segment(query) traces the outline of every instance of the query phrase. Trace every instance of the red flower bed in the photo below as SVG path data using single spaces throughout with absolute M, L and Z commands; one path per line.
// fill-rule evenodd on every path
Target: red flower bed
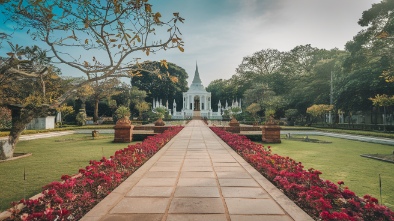
M 363 220 L 368 221 L 394 221 L 394 212 L 388 208 L 378 204 L 378 200 L 368 195 L 361 198 L 356 195 L 346 187 L 343 187 L 344 182 L 339 180 L 338 185 L 328 180 L 324 181 L 319 176 L 321 172 L 312 168 L 305 171 L 301 162 L 297 162 L 288 157 L 283 157 L 272 153 L 270 148 L 254 143 L 244 136 L 230 133 L 215 127 L 210 128 L 214 132 L 257 170 L 287 195 L 291 199 L 312 217 L 318 220 L 344 220 L 359 221 Z
M 141 143 L 130 145 L 124 149 L 116 151 L 114 155 L 107 159 L 103 157 L 100 161 L 90 161 L 89 165 L 84 169 L 79 170 L 80 175 L 73 178 L 64 174 L 61 178 L 64 182 L 53 182 L 43 187 L 42 195 L 37 199 L 22 200 L 14 204 L 15 206 L 12 210 L 12 214 L 9 220 L 79 220 L 99 202 L 120 184 L 178 133 L 184 127 L 173 127 L 163 133 L 148 137 Z M 24 207 L 19 211 L 16 206 L 18 203 L 22 203 Z

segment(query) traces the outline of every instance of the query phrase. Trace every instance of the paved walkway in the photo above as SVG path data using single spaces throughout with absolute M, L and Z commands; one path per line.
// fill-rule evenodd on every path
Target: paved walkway
M 295 135 L 299 134 L 300 135 L 313 135 L 326 136 L 339 138 L 364 142 L 376 143 L 381 144 L 390 145 L 394 145 L 394 139 L 387 138 L 375 137 L 366 136 L 358 135 L 344 134 L 327 132 L 313 131 L 288 131 L 284 130 L 280 132 L 282 133 L 280 134 L 287 134 L 289 133 Z
M 182 221 L 192 220 L 196 221 L 255 220 L 286 221 L 306 221 L 313 220 L 267 180 L 255 170 L 218 137 L 201 121 L 193 120 L 176 136 L 156 154 L 101 202 L 92 209 L 82 220 L 86 221 L 97 220 L 153 220 Z
M 39 133 L 35 134 L 21 135 L 19 139 L 19 141 L 27 140 L 31 140 L 43 138 L 53 137 L 67 135 L 76 133 L 73 131 L 69 130 L 71 131 L 61 131 L 55 132 Z M 9 139 L 8 138 L 8 136 L 3 136 L 5 137 L 0 137 L 0 141 Z

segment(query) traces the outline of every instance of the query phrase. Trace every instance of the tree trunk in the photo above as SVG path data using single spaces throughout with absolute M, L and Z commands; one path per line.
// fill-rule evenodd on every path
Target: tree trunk
M 82 101 L 81 108 L 82 109 L 84 109 L 86 114 L 86 102 L 87 101 Z
M 96 99 L 95 102 L 94 110 L 94 114 L 93 119 L 94 123 L 97 123 L 98 119 L 98 113 L 99 99 Z
M 7 140 L 5 141 L 0 141 L 0 160 L 4 160 L 10 158 L 12 158 L 16 147 L 16 143 L 17 143 L 21 134 L 26 127 L 27 124 L 31 122 L 31 120 L 35 117 L 32 115 L 27 113 L 20 108 L 13 108 L 11 109 L 12 117 L 12 125 L 10 133 Z

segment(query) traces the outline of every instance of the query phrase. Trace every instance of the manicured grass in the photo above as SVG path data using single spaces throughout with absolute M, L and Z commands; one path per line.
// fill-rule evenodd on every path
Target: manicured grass
M 100 160 L 103 156 L 108 157 L 114 154 L 116 150 L 122 149 L 127 147 L 128 143 L 113 143 L 113 135 L 100 135 L 99 139 L 93 140 L 91 136 L 78 134 L 26 141 L 22 141 L 17 144 L 16 152 L 32 153 L 33 155 L 28 157 L 0 163 L 0 184 L 1 188 L 0 195 L 0 211 L 10 208 L 11 201 L 18 201 L 24 197 L 28 198 L 36 194 L 41 192 L 43 186 L 55 180 L 59 181 L 61 176 L 65 174 L 72 175 L 77 174 L 79 169 L 88 165 L 90 160 Z M 26 180 L 24 180 L 24 168 L 26 171 Z
M 321 178 L 336 182 L 342 180 L 349 189 L 353 191 L 359 196 L 363 196 L 368 194 L 380 200 L 379 189 L 379 174 L 381 174 L 382 184 L 382 198 L 383 204 L 394 210 L 394 164 L 377 160 L 361 157 L 360 154 L 393 154 L 394 146 L 385 145 L 361 142 L 329 137 L 319 136 L 309 136 L 309 138 L 331 142 L 333 143 L 313 143 L 291 140 L 287 140 L 282 137 L 282 144 L 271 144 L 272 152 L 282 156 L 288 156 L 304 165 L 305 169 L 312 168 L 316 169 L 322 172 Z

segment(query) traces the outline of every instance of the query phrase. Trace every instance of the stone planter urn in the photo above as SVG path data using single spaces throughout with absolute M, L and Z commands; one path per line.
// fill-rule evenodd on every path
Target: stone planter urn
M 154 129 L 154 133 L 162 133 L 167 129 L 169 128 L 165 127 L 163 126 L 165 126 L 165 122 L 161 119 L 163 118 L 159 118 L 154 124 L 155 125 Z
M 270 116 L 270 119 L 265 124 L 262 128 L 262 141 L 266 143 L 281 143 L 280 134 L 280 126 L 275 123 L 273 116 Z
M 233 116 L 230 122 L 229 123 L 229 132 L 234 133 L 240 133 L 240 123 L 236 120 L 237 119 Z
M 157 126 L 164 126 L 165 124 L 165 122 L 161 119 L 163 118 L 159 118 L 157 121 L 155 121 L 154 125 Z
M 132 133 L 134 126 L 135 125 L 131 125 L 131 121 L 127 118 L 129 117 L 125 117 L 118 120 L 114 128 L 115 129 L 115 133 L 114 142 L 121 142 L 128 143 L 132 141 Z

